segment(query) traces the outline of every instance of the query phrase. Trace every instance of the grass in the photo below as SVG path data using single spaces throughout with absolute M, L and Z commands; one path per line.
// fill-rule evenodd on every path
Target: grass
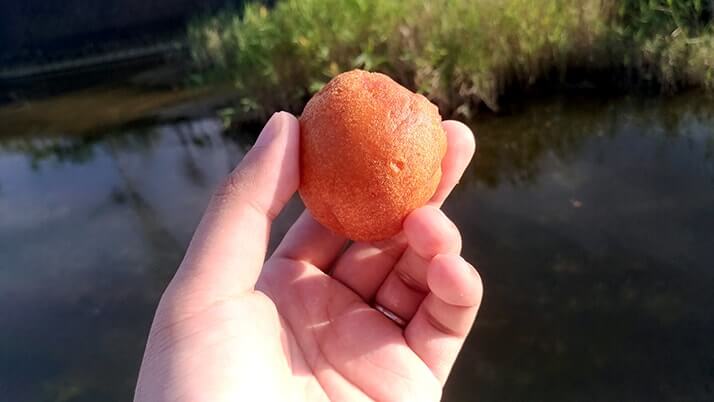
M 249 4 L 240 12 L 230 9 L 192 21 L 188 29 L 190 47 L 197 69 L 192 79 L 198 84 L 216 81 L 231 81 L 242 96 L 237 112 L 262 116 L 278 109 L 299 110 L 307 98 L 339 72 L 355 68 L 385 72 L 403 84 L 424 94 L 440 106 L 444 114 L 470 115 L 484 105 L 496 110 L 504 97 L 540 83 L 584 83 L 630 87 L 645 87 L 670 92 L 695 86 L 714 89 L 714 3 L 710 0 L 507 0 L 411 0 L 391 1 L 369 0 L 283 0 L 270 9 L 260 4 Z

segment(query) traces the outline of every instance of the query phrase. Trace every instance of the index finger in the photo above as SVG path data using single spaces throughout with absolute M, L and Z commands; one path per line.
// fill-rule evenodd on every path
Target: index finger
M 273 256 L 305 261 L 324 269 L 339 256 L 347 239 L 340 235 L 335 234 L 316 221 L 309 213 L 305 212 L 287 233 Z M 473 156 L 475 149 L 475 140 L 472 131 L 463 123 L 451 120 L 442 122 L 447 138 L 447 150 L 441 164 L 442 176 L 437 189 L 428 204 L 433 206 L 440 207 L 458 182 Z M 399 258 L 403 249 L 406 245 L 406 241 L 397 241 L 389 239 L 385 244 L 375 245 L 375 243 L 355 243 L 347 252 L 354 248 L 352 259 L 375 258 L 378 264 L 382 265 L 381 261 L 389 262 Z M 400 250 L 396 253 L 390 251 L 395 248 Z M 383 255 L 386 250 L 390 250 L 389 255 Z
M 447 135 L 447 151 L 445 156 L 442 161 L 442 177 L 439 185 L 432 198 L 427 204 L 440 207 L 454 188 L 458 183 L 474 154 L 475 150 L 475 138 L 470 128 L 461 122 L 453 120 L 447 120 L 442 123 Z

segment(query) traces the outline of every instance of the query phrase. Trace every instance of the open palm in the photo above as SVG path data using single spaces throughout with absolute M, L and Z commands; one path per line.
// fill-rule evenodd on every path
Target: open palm
M 402 234 L 380 243 L 354 243 L 345 248 L 347 240 L 328 231 L 305 211 L 286 235 L 274 254 L 264 263 L 270 223 L 294 193 L 299 183 L 299 126 L 293 116 L 281 112 L 272 117 L 253 148 L 214 197 L 192 241 L 183 263 L 163 296 L 152 327 L 137 386 L 135 401 L 249 401 L 327 400 L 438 401 L 442 387 L 476 315 L 481 296 L 481 283 L 475 270 L 459 256 L 461 240 L 457 229 L 438 208 L 462 175 L 474 151 L 473 136 L 465 126 L 455 122 L 444 122 L 448 137 L 448 149 L 442 165 L 442 181 L 429 205 L 413 212 L 405 221 Z M 382 312 L 386 310 L 400 318 L 390 319 Z

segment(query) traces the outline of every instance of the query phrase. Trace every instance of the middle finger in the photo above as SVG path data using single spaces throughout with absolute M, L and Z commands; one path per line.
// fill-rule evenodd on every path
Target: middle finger
M 403 232 L 393 238 L 379 242 L 372 242 L 368 243 L 360 242 L 352 244 L 337 260 L 331 274 L 334 278 L 347 286 L 357 293 L 365 300 L 370 301 L 407 249 L 406 239 Z M 428 204 L 439 208 L 458 182 L 474 154 L 475 148 L 475 138 L 470 129 L 462 123 L 454 121 L 444 121 L 443 126 L 447 136 L 447 150 L 442 162 L 442 176 L 441 181 L 433 197 Z
M 408 240 L 409 246 L 387 277 L 377 292 L 375 298 L 375 303 L 389 310 L 407 322 L 413 317 L 428 291 L 427 278 L 427 269 L 432 259 L 438 254 L 459 254 L 461 249 L 461 237 L 456 227 L 446 216 L 443 212 L 434 207 L 424 207 L 417 210 L 406 219 L 404 225 L 404 232 Z

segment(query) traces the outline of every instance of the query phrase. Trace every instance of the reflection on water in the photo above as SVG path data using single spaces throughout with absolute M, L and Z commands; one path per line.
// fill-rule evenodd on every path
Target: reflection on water
M 714 103 L 695 95 L 666 100 L 610 100 L 560 99 L 541 101 L 508 117 L 488 118 L 473 124 L 479 135 L 479 155 L 445 208 L 463 230 L 465 256 L 479 266 L 487 288 L 481 316 L 447 387 L 446 401 L 479 400 L 517 401 L 704 400 L 714 399 L 714 313 L 714 264 Z M 220 119 L 209 118 L 114 131 L 102 136 L 4 140 L 0 150 L 0 401 L 125 401 L 130 399 L 154 306 L 175 269 L 213 187 L 245 153 L 250 141 L 223 135 Z M 294 199 L 276 226 L 272 244 L 283 234 L 302 206 Z
M 37 134 L 45 136 L 68 135 L 87 135 L 100 132 L 104 129 L 138 120 L 155 118 L 162 115 L 171 115 L 189 106 L 194 110 L 201 108 L 200 103 L 212 103 L 210 99 L 223 96 L 227 91 L 222 88 L 193 89 L 168 91 L 164 90 L 149 91 L 144 89 L 124 86 L 116 87 L 98 87 L 69 93 L 45 99 L 32 100 L 28 102 L 20 101 L 6 105 L 0 105 L 0 120 L 3 124 L 1 136 L 21 136 L 31 134 Z M 209 91 L 213 96 L 206 98 Z M 203 102 L 194 102 L 201 98 Z

